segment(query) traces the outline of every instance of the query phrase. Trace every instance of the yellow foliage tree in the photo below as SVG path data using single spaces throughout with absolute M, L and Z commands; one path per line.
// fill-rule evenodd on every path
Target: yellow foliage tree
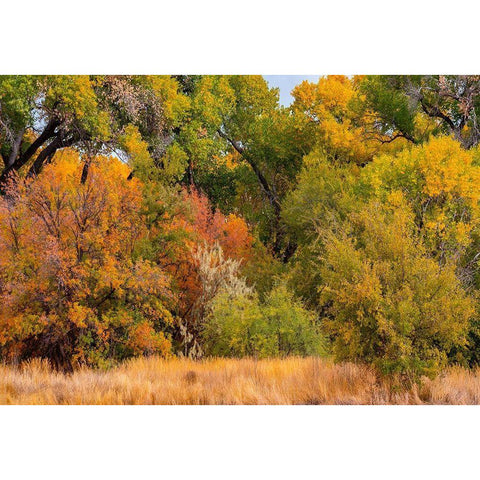
M 416 216 L 416 222 L 424 234 L 427 246 L 437 255 L 444 260 L 453 254 L 457 256 L 467 248 L 472 240 L 470 233 L 479 227 L 480 168 L 475 161 L 476 150 L 464 150 L 458 142 L 450 137 L 432 137 L 423 145 L 404 150 L 394 155 L 382 155 L 377 158 L 362 172 L 364 180 L 375 196 L 383 201 L 394 191 L 400 192 L 410 201 Z
M 325 243 L 321 270 L 322 284 L 319 288 L 325 311 L 324 326 L 333 339 L 333 348 L 337 359 L 369 362 L 376 366 L 384 373 L 399 374 L 407 379 L 412 380 L 423 374 L 434 375 L 446 364 L 449 353 L 466 344 L 469 324 L 475 313 L 475 301 L 466 294 L 455 274 L 455 265 L 448 263 L 442 267 L 430 256 L 416 233 L 413 213 L 403 198 L 396 195 L 395 206 L 383 206 L 373 200 L 358 211 L 353 212 L 339 225 L 319 232 Z
M 304 119 L 303 128 L 312 130 L 312 135 L 316 136 L 318 142 L 333 159 L 360 164 L 368 162 L 379 152 L 396 150 L 402 148 L 406 141 L 401 139 L 394 143 L 388 142 L 376 127 L 374 114 L 365 108 L 364 102 L 365 98 L 358 87 L 362 77 L 351 78 L 344 76 L 332 75 L 325 77 L 321 77 L 316 85 L 306 81 L 295 87 L 292 93 L 294 100 L 292 108 L 295 115 Z

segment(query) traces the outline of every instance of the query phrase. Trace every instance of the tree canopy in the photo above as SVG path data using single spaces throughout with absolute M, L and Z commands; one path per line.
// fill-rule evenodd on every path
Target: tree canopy
M 303 82 L 293 89 L 291 106 L 279 105 L 279 92 L 258 75 L 204 75 L 140 76 L 136 75 L 18 76 L 0 76 L 0 358 L 12 362 L 38 356 L 47 358 L 59 368 L 72 369 L 79 365 L 107 366 L 135 355 L 239 356 L 320 355 L 370 363 L 381 372 L 413 378 L 437 372 L 449 363 L 476 364 L 479 358 L 478 307 L 480 244 L 479 76 L 322 76 L 317 83 Z

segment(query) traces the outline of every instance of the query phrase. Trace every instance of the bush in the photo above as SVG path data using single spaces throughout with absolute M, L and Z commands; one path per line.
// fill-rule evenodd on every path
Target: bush
M 290 355 L 321 355 L 325 353 L 325 340 L 315 322 L 315 315 L 303 307 L 284 286 L 280 285 L 271 291 L 264 303 L 260 303 L 257 295 L 252 293 L 233 295 L 225 288 L 212 300 L 210 313 L 207 318 L 202 332 L 206 352 L 211 355 L 233 357 L 252 356 L 261 358 Z
M 397 374 L 413 379 L 423 374 L 434 375 L 446 364 L 449 353 L 454 349 L 465 345 L 469 322 L 475 313 L 474 300 L 465 293 L 456 276 L 454 264 L 440 265 L 426 253 L 426 249 L 416 233 L 412 211 L 397 197 L 398 203 L 390 208 L 375 202 L 368 203 L 360 211 L 353 213 L 337 228 L 323 232 L 325 251 L 323 258 L 321 296 L 328 314 L 325 319 L 325 326 L 333 340 L 333 350 L 338 360 L 364 361 L 377 366 L 382 373 Z

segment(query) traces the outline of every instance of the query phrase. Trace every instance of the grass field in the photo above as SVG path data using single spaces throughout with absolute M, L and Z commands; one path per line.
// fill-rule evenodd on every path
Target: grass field
M 295 358 L 264 360 L 243 359 L 239 360 L 223 359 L 213 359 L 197 362 L 181 359 L 164 360 L 157 358 L 140 358 L 108 371 L 83 369 L 71 374 L 64 374 L 52 371 L 45 363 L 34 361 L 18 367 L 0 366 L 0 404 L 7 404 L 476 404 L 480 403 L 480 372 L 471 372 L 458 368 L 448 370 L 434 380 L 424 379 L 421 385 L 402 392 L 389 388 L 386 383 L 378 381 L 372 371 L 366 367 L 353 364 L 334 364 L 330 361 L 313 358 Z

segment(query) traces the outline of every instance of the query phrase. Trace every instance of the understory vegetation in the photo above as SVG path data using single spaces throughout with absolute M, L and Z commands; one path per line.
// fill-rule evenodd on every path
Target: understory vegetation
M 260 76 L 4 76 L 0 79 L 0 359 L 4 364 L 0 384 L 1 402 L 62 403 L 426 403 L 478 402 L 478 379 L 474 370 L 480 361 L 479 270 L 480 252 L 480 78 L 475 76 L 327 76 L 315 83 L 303 82 L 294 89 L 292 106 L 280 106 L 279 93 Z M 450 386 L 465 380 L 469 385 L 459 397 L 451 396 Z M 56 371 L 49 371 L 39 359 L 48 362 Z M 394 386 L 403 385 L 407 390 L 397 394 Z

